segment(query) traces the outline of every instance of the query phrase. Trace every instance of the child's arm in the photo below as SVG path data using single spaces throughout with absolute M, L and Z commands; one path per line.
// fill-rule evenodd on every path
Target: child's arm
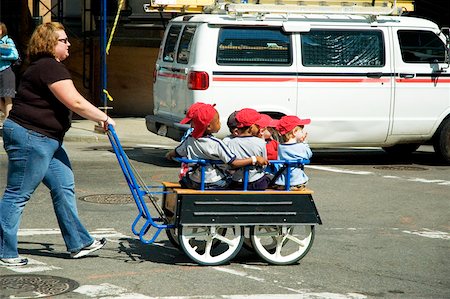
M 170 150 L 172 151 L 167 152 L 165 156 L 167 158 L 165 159 L 171 160 L 178 155 L 176 154 L 175 150 Z
M 259 156 L 252 156 L 252 157 L 241 159 L 236 159 L 229 163 L 232 167 L 237 168 L 238 168 L 250 165 L 256 165 L 263 166 L 268 164 L 268 160 L 266 158 Z

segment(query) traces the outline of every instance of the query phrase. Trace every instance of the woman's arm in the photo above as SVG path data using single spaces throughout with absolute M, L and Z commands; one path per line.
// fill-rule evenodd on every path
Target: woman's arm
M 58 81 L 49 85 L 49 88 L 54 95 L 68 108 L 72 111 L 87 119 L 97 122 L 101 122 L 115 126 L 115 122 L 102 111 L 93 105 L 82 96 L 77 90 L 74 85 L 72 80 L 68 79 L 64 80 Z

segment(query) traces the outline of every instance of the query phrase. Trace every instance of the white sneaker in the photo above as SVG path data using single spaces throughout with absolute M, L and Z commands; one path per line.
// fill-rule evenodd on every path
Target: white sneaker
M 91 245 L 84 247 L 84 248 L 77 252 L 71 252 L 70 254 L 71 258 L 73 258 L 75 259 L 83 257 L 93 252 L 102 248 L 106 243 L 107 242 L 105 238 L 103 238 L 99 240 L 95 240 Z
M 27 265 L 28 261 L 28 259 L 26 258 L 19 257 L 15 258 L 0 258 L 0 266 L 23 266 Z

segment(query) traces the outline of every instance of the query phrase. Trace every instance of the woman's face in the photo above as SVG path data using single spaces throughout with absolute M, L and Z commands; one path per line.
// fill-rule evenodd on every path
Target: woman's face
M 66 59 L 69 55 L 69 46 L 71 45 L 69 41 L 68 40 L 67 35 L 64 30 L 59 30 L 55 32 L 58 34 L 58 42 L 55 48 L 55 55 L 57 60 L 62 61 Z

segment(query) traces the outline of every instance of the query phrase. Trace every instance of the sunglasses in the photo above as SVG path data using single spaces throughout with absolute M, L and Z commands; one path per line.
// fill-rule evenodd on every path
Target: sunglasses
M 67 37 L 63 39 L 59 39 L 57 40 L 63 43 L 66 44 L 69 42 Z

